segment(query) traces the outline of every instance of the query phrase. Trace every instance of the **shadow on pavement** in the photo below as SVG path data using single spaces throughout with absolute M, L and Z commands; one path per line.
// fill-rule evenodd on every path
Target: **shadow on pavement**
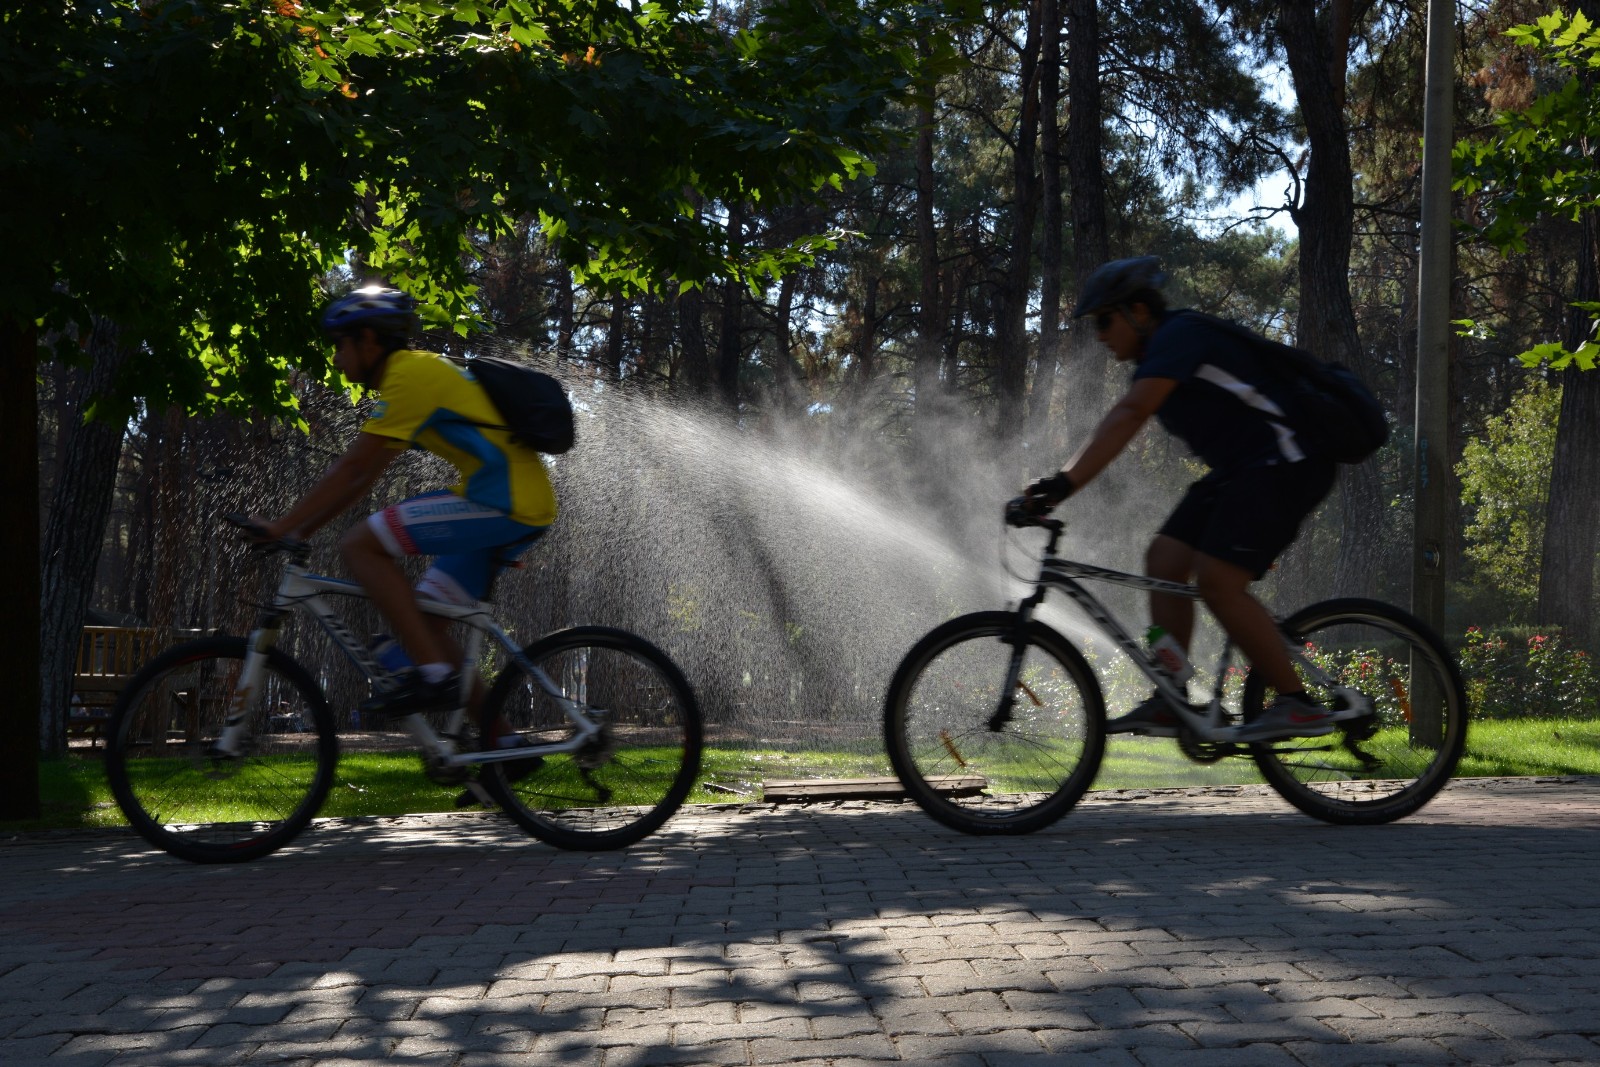
M 490 816 L 317 827 L 299 846 L 249 866 L 194 867 L 103 834 L 9 848 L 0 955 L 0 1061 L 29 1050 L 102 1062 L 223 1062 L 270 1053 L 276 1062 L 486 1062 L 536 1051 L 541 1062 L 627 1064 L 897 1059 L 974 1064 L 1093 1051 L 1105 1062 L 1143 1063 L 1201 1050 L 1270 1045 L 1286 1052 L 1377 1043 L 1409 1062 L 1495 1062 L 1538 1041 L 1600 1059 L 1566 1000 L 1540 999 L 1553 986 L 1600 986 L 1594 901 L 1596 805 L 1591 802 L 1560 823 L 1534 795 L 1508 800 L 1458 790 L 1412 821 L 1372 828 L 1335 827 L 1224 794 L 1087 803 L 1053 828 L 1026 838 L 971 838 L 943 830 L 907 804 L 687 813 L 631 851 L 592 855 L 557 852 Z

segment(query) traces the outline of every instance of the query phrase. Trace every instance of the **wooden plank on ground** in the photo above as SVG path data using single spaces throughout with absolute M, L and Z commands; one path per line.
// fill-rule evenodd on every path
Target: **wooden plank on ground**
M 762 783 L 763 799 L 769 803 L 799 803 L 829 800 L 864 799 L 896 799 L 905 797 L 904 787 L 896 777 L 844 779 L 785 779 L 767 780 Z M 978 794 L 988 785 L 982 776 L 948 776 L 929 780 L 940 793 L 952 796 L 966 796 Z

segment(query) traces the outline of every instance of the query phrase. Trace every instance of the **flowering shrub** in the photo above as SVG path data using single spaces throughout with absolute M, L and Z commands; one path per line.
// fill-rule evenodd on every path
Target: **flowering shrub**
M 1566 647 L 1559 632 L 1533 633 L 1524 637 L 1516 633 L 1491 632 L 1470 626 L 1459 660 L 1468 695 L 1470 715 L 1481 718 L 1558 717 L 1593 716 L 1600 705 L 1600 692 L 1592 658 L 1584 651 Z
M 1303 652 L 1306 659 L 1342 683 L 1356 689 L 1372 700 L 1379 724 L 1386 727 L 1403 725 L 1411 721 L 1410 694 L 1407 681 L 1410 677 L 1409 666 L 1403 662 L 1396 662 L 1375 647 L 1352 648 L 1344 647 L 1324 648 L 1311 641 L 1306 641 Z M 1331 703 L 1332 696 L 1313 689 L 1313 696 L 1325 703 Z

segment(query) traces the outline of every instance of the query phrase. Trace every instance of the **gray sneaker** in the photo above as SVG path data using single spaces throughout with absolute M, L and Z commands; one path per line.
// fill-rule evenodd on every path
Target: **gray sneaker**
M 1250 743 L 1289 737 L 1310 737 L 1326 735 L 1334 730 L 1333 712 L 1311 700 L 1302 693 L 1281 695 L 1253 720 L 1237 728 L 1236 741 Z
M 1164 697 L 1158 691 L 1138 704 L 1125 715 L 1107 722 L 1106 733 L 1131 733 L 1144 736 L 1165 737 L 1177 737 L 1181 729 L 1180 721 Z

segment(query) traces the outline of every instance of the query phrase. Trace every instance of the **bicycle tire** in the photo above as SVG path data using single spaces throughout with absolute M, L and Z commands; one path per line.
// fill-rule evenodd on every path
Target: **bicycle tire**
M 884 737 L 891 763 L 907 794 L 930 816 L 945 826 L 974 835 L 1032 833 L 1059 820 L 1082 796 L 1097 775 L 1106 742 L 1103 692 L 1087 661 L 1063 636 L 1036 620 L 1029 622 L 1011 718 L 999 729 L 992 724 L 1010 664 L 1017 616 L 996 610 L 957 617 L 932 630 L 911 648 L 894 674 L 885 701 Z
M 1386 823 L 1416 812 L 1439 792 L 1454 772 L 1464 750 L 1467 730 L 1467 699 L 1456 663 L 1442 640 L 1426 624 L 1396 607 L 1371 599 L 1347 598 L 1312 604 L 1281 623 L 1282 631 L 1318 665 L 1374 702 L 1373 717 L 1339 722 L 1331 735 L 1252 743 L 1251 755 L 1268 783 L 1287 801 L 1306 814 L 1331 823 L 1364 825 Z M 1257 671 L 1249 672 L 1241 706 L 1246 722 L 1254 718 L 1265 704 L 1269 689 Z M 1336 707 L 1334 696 L 1308 679 L 1307 689 L 1319 702 Z
M 114 798 L 132 827 L 146 841 L 181 859 L 198 863 L 242 862 L 263 857 L 293 840 L 319 811 L 331 787 L 338 754 L 336 731 L 324 696 L 307 671 L 286 654 L 272 648 L 250 712 L 248 748 L 242 757 L 218 759 L 208 753 L 232 704 L 234 685 L 246 654 L 247 641 L 239 637 L 210 637 L 178 645 L 157 656 L 131 679 L 114 708 L 107 727 L 106 772 Z
M 530 834 L 552 845 L 573 850 L 609 850 L 633 844 L 661 827 L 688 797 L 699 771 L 704 736 L 700 710 L 688 681 L 663 651 L 633 633 L 605 627 L 578 627 L 547 636 L 521 650 L 527 661 L 543 670 L 569 698 L 602 715 L 602 733 L 575 753 L 542 756 L 539 764 L 491 763 L 482 766 L 479 781 L 505 812 Z M 486 744 L 497 743 L 502 718 L 532 745 L 558 743 L 572 736 L 574 728 L 559 707 L 514 660 L 499 674 L 481 706 L 480 733 Z

